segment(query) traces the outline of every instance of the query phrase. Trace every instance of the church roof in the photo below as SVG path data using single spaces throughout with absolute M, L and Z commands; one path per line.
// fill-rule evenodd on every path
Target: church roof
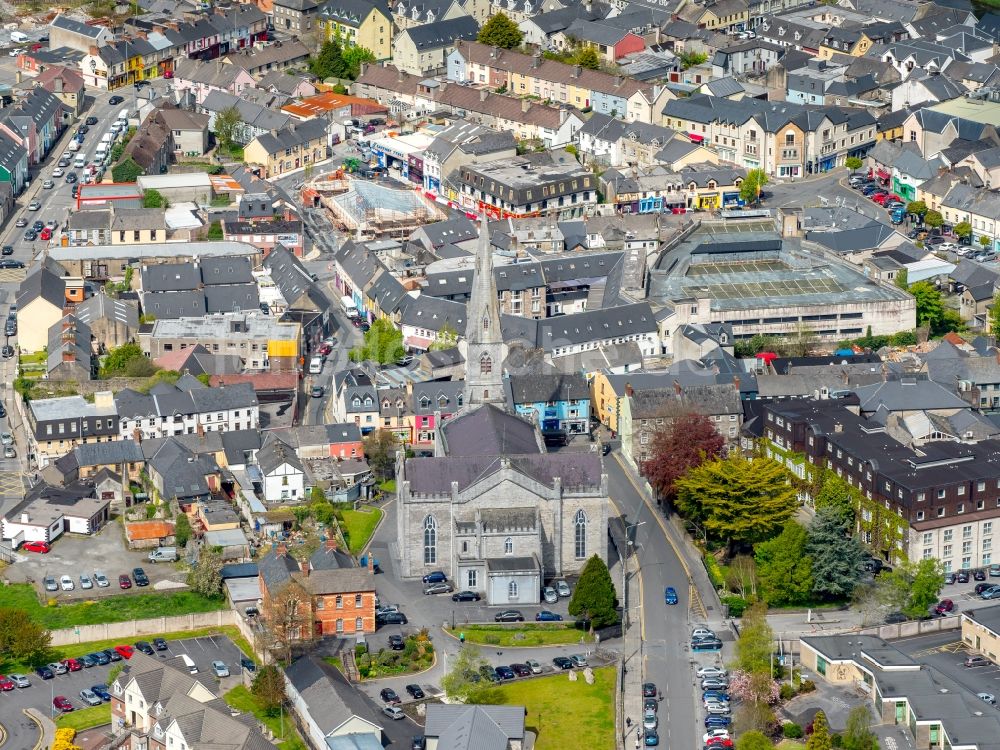
M 523 418 L 509 413 L 491 404 L 486 404 L 481 407 L 459 415 L 444 423 L 442 431 L 448 457 L 514 455 L 540 452 L 536 435 L 535 426 Z
M 557 478 L 564 491 L 592 491 L 600 488 L 603 468 L 600 457 L 595 453 L 560 453 L 556 454 L 536 453 L 527 455 L 510 455 L 502 458 L 496 455 L 420 458 L 414 458 L 406 460 L 405 475 L 412 493 L 436 495 L 451 493 L 453 482 L 460 492 L 507 467 L 549 488 L 555 488 Z

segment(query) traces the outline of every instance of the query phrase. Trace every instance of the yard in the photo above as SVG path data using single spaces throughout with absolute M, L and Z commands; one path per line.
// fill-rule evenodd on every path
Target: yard
M 565 674 L 510 683 L 499 688 L 499 702 L 508 705 L 524 705 L 527 711 L 526 728 L 537 733 L 536 750 L 560 750 L 571 747 L 587 748 L 591 750 L 612 750 L 615 746 L 615 716 L 614 695 L 616 679 L 614 666 L 594 670 L 595 683 L 589 686 L 579 672 L 577 682 L 570 682 Z
M 372 679 L 418 673 L 430 668 L 434 662 L 434 649 L 425 629 L 417 635 L 406 636 L 403 650 L 393 650 L 389 648 L 381 648 L 376 652 L 368 652 L 363 645 L 356 646 L 356 663 L 359 674 L 363 679 Z
M 350 552 L 355 555 L 360 554 L 368 543 L 377 526 L 384 514 L 382 510 L 377 508 L 367 508 L 363 510 L 345 510 L 340 512 L 343 518 L 341 528 L 349 547 Z
M 33 619 L 51 629 L 67 628 L 82 625 L 116 622 L 219 610 L 227 607 L 224 597 L 208 598 L 190 591 L 143 593 L 111 596 L 70 604 L 56 604 L 45 606 L 39 603 L 35 589 L 29 584 L 12 584 L 0 588 L 0 608 L 17 608 L 27 611 Z
M 78 710 L 59 716 L 56 721 L 57 726 L 72 728 L 79 732 L 83 730 L 111 723 L 111 703 L 105 703 L 101 705 Z
M 275 743 L 280 750 L 307 750 L 307 746 L 299 736 L 292 717 L 282 714 L 271 716 L 265 713 L 260 707 L 257 701 L 247 687 L 241 685 L 232 689 L 223 696 L 226 703 L 232 707 L 244 713 L 251 713 L 274 733 Z
M 446 629 L 449 634 L 457 638 L 463 633 L 465 642 L 485 645 L 509 647 L 522 647 L 592 642 L 590 634 L 574 628 L 572 623 L 520 623 L 512 626 L 494 625 L 460 625 L 453 629 Z

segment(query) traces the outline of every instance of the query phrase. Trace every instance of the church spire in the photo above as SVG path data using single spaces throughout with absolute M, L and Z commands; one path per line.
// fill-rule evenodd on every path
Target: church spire
M 503 406 L 506 402 L 502 383 L 503 345 L 500 327 L 499 303 L 493 268 L 493 257 L 486 216 L 481 215 L 472 290 L 467 306 L 465 403 L 469 405 L 491 403 Z

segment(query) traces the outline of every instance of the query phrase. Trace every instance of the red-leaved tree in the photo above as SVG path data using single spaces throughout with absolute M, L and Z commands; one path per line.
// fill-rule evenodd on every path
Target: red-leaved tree
M 725 443 L 724 439 L 707 416 L 692 412 L 685 412 L 671 419 L 655 436 L 651 450 L 652 458 L 642 463 L 641 472 L 661 497 L 672 499 L 675 494 L 675 482 L 690 470 L 719 455 Z

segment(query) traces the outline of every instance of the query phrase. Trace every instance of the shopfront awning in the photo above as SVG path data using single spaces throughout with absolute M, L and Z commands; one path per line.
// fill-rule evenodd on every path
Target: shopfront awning
M 876 173 L 880 179 L 887 180 L 891 178 L 891 173 L 885 170 L 879 169 Z

